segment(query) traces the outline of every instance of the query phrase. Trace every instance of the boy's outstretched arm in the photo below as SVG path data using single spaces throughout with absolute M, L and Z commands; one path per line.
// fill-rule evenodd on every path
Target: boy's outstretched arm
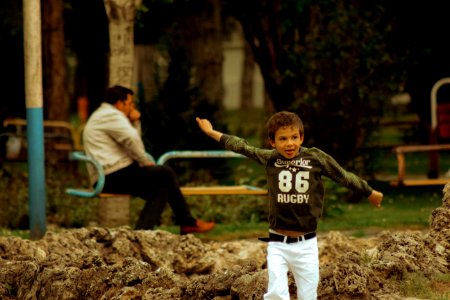
M 217 141 L 220 141 L 221 136 L 222 138 L 222 133 L 218 131 L 214 130 L 212 125 L 208 119 L 201 119 L 198 117 L 196 117 L 196 120 L 201 130 L 207 135 Z
M 383 198 L 383 194 L 381 192 L 374 190 L 373 190 L 371 194 L 368 198 L 369 201 L 374 205 L 379 208 L 381 207 L 381 203 Z

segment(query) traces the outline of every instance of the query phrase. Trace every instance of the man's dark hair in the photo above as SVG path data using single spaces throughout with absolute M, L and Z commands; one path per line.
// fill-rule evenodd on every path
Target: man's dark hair
M 297 114 L 290 112 L 285 111 L 281 111 L 274 114 L 268 121 L 266 125 L 268 132 L 268 136 L 271 141 L 275 140 L 275 134 L 278 129 L 282 127 L 291 126 L 295 126 L 299 128 L 300 137 L 304 135 L 304 129 L 303 122 Z
M 122 86 L 116 85 L 112 87 L 111 87 L 106 90 L 105 101 L 105 102 L 109 103 L 113 105 L 119 101 L 124 101 L 126 100 L 128 95 L 133 95 L 134 93 L 132 90 Z

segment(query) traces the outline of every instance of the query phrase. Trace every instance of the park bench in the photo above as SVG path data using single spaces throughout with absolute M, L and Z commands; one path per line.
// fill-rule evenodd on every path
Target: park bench
M 406 179 L 406 160 L 405 153 L 422 152 L 436 152 L 441 151 L 450 150 L 450 144 L 431 144 L 429 145 L 406 145 L 395 147 L 393 150 L 396 155 L 398 168 L 398 176 L 396 180 L 391 181 L 391 186 L 414 186 L 437 185 L 444 185 L 449 182 L 450 182 L 450 178 L 437 178 L 415 179 Z
M 47 151 L 55 151 L 55 153 L 60 153 L 62 158 L 67 158 L 67 153 L 79 149 L 79 137 L 74 127 L 69 123 L 65 121 L 55 120 L 43 120 L 44 134 L 44 146 Z M 3 124 L 4 130 L 3 136 L 7 137 L 7 159 L 16 160 L 24 159 L 23 150 L 26 149 L 27 125 L 27 121 L 19 118 L 10 118 L 4 120 Z
M 66 189 L 66 193 L 73 196 L 88 198 L 98 197 L 100 199 L 99 204 L 99 223 L 101 226 L 110 227 L 129 224 L 129 204 L 131 199 L 131 195 L 109 194 L 102 192 L 105 182 L 105 175 L 102 166 L 96 161 L 80 151 L 70 153 L 70 159 L 88 163 L 93 165 L 98 174 L 98 178 L 97 185 L 93 188 L 86 189 L 80 188 L 70 188 Z M 236 185 L 232 186 L 182 186 L 181 191 L 185 196 L 200 195 L 263 195 L 267 194 L 267 190 L 258 187 L 245 185 Z M 159 165 L 165 165 L 169 160 L 176 159 L 209 158 L 245 158 L 245 156 L 229 151 L 222 150 L 202 151 L 186 151 L 169 151 L 162 155 L 155 163 Z M 150 160 L 155 161 L 154 158 L 149 155 Z
M 450 83 L 450 77 L 446 78 L 442 78 L 435 83 L 431 89 L 430 106 L 431 115 L 430 140 L 435 142 L 428 145 L 401 145 L 394 148 L 393 150 L 396 154 L 398 167 L 398 175 L 397 179 L 391 182 L 391 186 L 414 186 L 437 185 L 444 185 L 450 181 L 450 178 L 438 178 L 416 179 L 407 179 L 405 165 L 406 167 L 405 153 L 421 152 L 429 152 L 430 170 L 430 176 L 433 172 L 436 178 L 439 174 L 438 159 L 438 152 L 450 150 L 450 144 L 438 144 L 437 141 L 442 140 L 448 140 L 450 137 L 450 103 L 443 101 L 438 102 L 437 96 L 438 94 L 438 90 L 443 86 Z

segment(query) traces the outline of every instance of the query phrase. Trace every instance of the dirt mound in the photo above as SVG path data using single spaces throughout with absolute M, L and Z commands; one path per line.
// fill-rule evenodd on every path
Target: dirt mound
M 230 294 L 231 287 L 239 279 L 239 285 L 233 288 L 235 294 L 249 294 L 245 286 L 252 285 L 251 291 L 255 291 L 254 285 L 259 279 L 254 280 L 247 275 L 262 270 L 265 260 L 265 245 L 259 242 L 245 241 L 222 243 L 204 243 L 193 235 L 179 236 L 163 231 L 134 231 L 127 228 L 110 229 L 100 228 L 85 228 L 56 233 L 47 233 L 43 239 L 38 241 L 31 241 L 13 237 L 0 238 L 0 299 L 33 299 L 34 295 L 39 299 L 118 299 L 139 296 L 149 299 L 211 299 L 218 295 Z M 261 283 L 261 292 L 265 285 L 264 279 Z
M 30 241 L 15 237 L 0 237 L 0 299 L 223 299 L 261 299 L 267 285 L 267 276 L 265 268 L 266 244 L 258 241 L 204 242 L 192 235 L 180 236 L 163 231 L 134 231 L 128 228 L 83 228 L 56 233 L 49 232 L 40 241 Z M 443 205 L 432 212 L 429 232 L 386 232 L 369 239 L 350 238 L 336 231 L 319 237 L 319 252 L 321 263 L 321 279 L 319 289 L 319 299 L 401 299 L 398 288 L 390 278 L 400 279 L 410 272 L 419 272 L 429 277 L 436 272 L 450 272 L 450 184 L 444 190 Z M 295 299 L 295 287 L 292 280 L 292 298 Z

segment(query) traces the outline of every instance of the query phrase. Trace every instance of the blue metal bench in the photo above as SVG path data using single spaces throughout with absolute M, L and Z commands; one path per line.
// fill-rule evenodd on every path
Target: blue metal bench
M 237 185 L 233 186 L 198 186 L 181 187 L 181 191 L 185 195 L 228 195 L 232 194 L 261 195 L 267 194 L 267 190 L 257 187 L 245 185 Z M 98 174 L 98 179 L 96 187 L 93 189 L 88 189 L 70 188 L 66 189 L 66 193 L 70 195 L 89 198 L 101 196 L 105 181 L 105 175 L 102 167 L 98 162 L 87 156 L 82 152 L 74 152 L 70 154 L 70 159 L 83 161 L 92 164 L 95 168 Z M 191 158 L 247 158 L 244 156 L 230 151 L 222 150 L 200 151 L 192 151 L 186 150 L 184 151 L 169 151 L 162 155 L 155 163 L 159 165 L 163 165 L 168 161 L 172 159 Z M 151 160 L 155 161 L 151 156 L 150 157 Z
M 88 198 L 92 198 L 96 197 L 100 198 L 99 207 L 99 226 L 112 227 L 125 225 L 129 225 L 130 213 L 129 207 L 130 205 L 131 195 L 111 194 L 102 193 L 105 182 L 105 175 L 102 167 L 98 162 L 81 152 L 71 152 L 70 159 L 84 162 L 92 164 L 95 168 L 98 174 L 98 180 L 95 188 L 86 189 L 76 188 L 67 188 L 66 193 L 73 196 Z M 267 194 L 267 190 L 258 187 L 243 185 L 235 186 L 197 186 L 181 187 L 182 193 L 187 196 L 192 195 L 263 195 Z M 164 154 L 156 161 L 156 164 L 163 165 L 169 160 L 173 159 L 190 158 L 245 158 L 245 156 L 229 151 L 218 150 L 216 151 L 171 151 Z M 155 161 L 152 156 L 148 154 L 151 161 Z

